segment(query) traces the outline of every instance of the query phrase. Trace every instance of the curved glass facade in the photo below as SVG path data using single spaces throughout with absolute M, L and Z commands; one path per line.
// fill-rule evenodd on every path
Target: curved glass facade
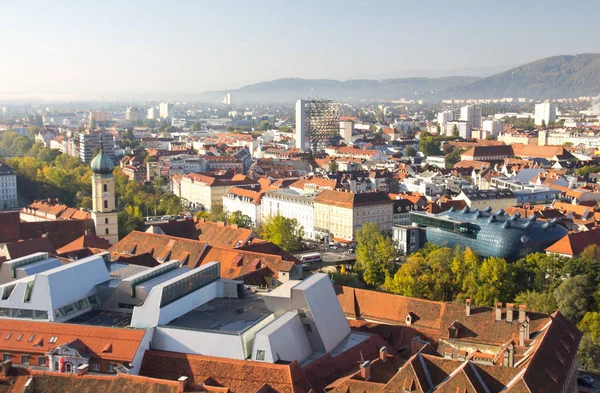
M 568 230 L 554 221 L 546 222 L 539 222 L 535 216 L 525 219 L 521 218 L 518 213 L 512 216 L 507 215 L 503 210 L 493 213 L 489 208 L 482 211 L 467 208 L 457 211 L 452 208 L 447 211 L 439 214 L 411 213 L 411 221 L 426 227 L 426 240 L 439 246 L 453 248 L 458 245 L 464 248 L 469 247 L 476 253 L 483 257 L 495 256 L 510 260 L 514 260 L 531 253 L 540 252 L 567 234 Z

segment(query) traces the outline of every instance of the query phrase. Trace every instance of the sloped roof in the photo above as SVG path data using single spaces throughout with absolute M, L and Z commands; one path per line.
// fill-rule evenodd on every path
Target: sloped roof
M 580 254 L 587 246 L 594 244 L 600 246 L 600 230 L 593 230 L 582 232 L 570 233 L 565 236 L 544 250 L 547 252 L 573 256 Z
M 188 382 L 195 385 L 199 385 L 209 378 L 221 386 L 229 388 L 234 393 L 256 393 L 267 385 L 276 391 L 282 393 L 308 393 L 312 388 L 299 364 L 295 362 L 288 364 L 275 364 L 242 360 L 238 360 L 150 350 L 145 352 L 140 374 L 174 381 L 183 375 L 188 377 Z
M 0 328 L 0 334 L 2 338 L 0 342 L 0 351 L 20 353 L 35 353 L 44 354 L 57 347 L 78 340 L 86 346 L 86 351 L 96 358 L 127 362 L 131 362 L 145 334 L 145 330 L 70 324 L 9 319 L 4 319 Z M 112 345 L 112 350 L 108 352 L 102 352 L 108 345 Z M 50 343 L 50 337 L 57 337 L 56 342 Z M 10 339 L 6 339 L 9 333 L 13 333 Z M 20 335 L 23 335 L 21 340 L 17 340 Z
M 44 237 L 37 238 L 10 243 L 9 243 L 4 246 L 4 250 L 6 251 L 10 259 L 18 258 L 37 252 L 47 252 L 51 254 L 55 254 L 56 252 L 49 239 Z
M 105 251 L 111 247 L 111 243 L 106 240 L 95 235 L 84 235 L 60 248 L 55 251 L 58 253 L 62 253 L 69 252 L 86 248 L 104 249 Z
M 133 255 L 148 254 L 161 263 L 161 259 L 178 260 L 184 264 L 193 265 L 197 264 L 208 245 L 206 242 L 163 235 L 136 231 L 132 231 L 124 238 L 114 245 L 109 249 L 114 256 L 125 255 Z
M 324 190 L 315 197 L 314 203 L 319 203 L 337 206 L 339 207 L 350 208 L 362 206 L 368 206 L 372 205 L 393 203 L 393 202 L 384 191 L 369 192 L 361 193 L 354 193 L 330 190 Z
M 20 217 L 19 212 L 0 212 L 0 243 L 6 243 L 15 242 L 20 239 Z
M 83 393 L 95 393 L 99 392 L 108 393 L 125 393 L 129 392 L 144 393 L 178 393 L 179 382 L 174 381 L 160 380 L 160 379 L 123 374 L 118 374 L 117 376 L 107 375 L 92 375 L 88 374 L 82 376 L 63 373 L 49 372 L 33 370 L 28 372 L 34 380 L 35 392 L 54 393 L 74 392 Z
M 210 222 L 201 219 L 196 224 L 196 228 L 199 233 L 198 236 L 198 240 L 214 245 L 218 245 L 232 247 L 240 246 L 248 243 L 248 241 L 257 236 L 253 230 L 237 227 L 237 225 L 227 225 L 222 222 Z
M 495 156 L 513 157 L 513 148 L 509 145 L 491 145 L 487 146 L 475 146 L 460 155 L 463 156 L 476 158 L 497 157 Z
M 38 238 L 43 236 L 47 236 L 54 248 L 58 249 L 66 245 L 84 235 L 88 231 L 94 231 L 94 224 L 92 219 L 67 219 L 69 220 L 47 221 L 20 222 L 20 238 L 25 239 Z M 76 212 L 85 213 L 78 210 Z

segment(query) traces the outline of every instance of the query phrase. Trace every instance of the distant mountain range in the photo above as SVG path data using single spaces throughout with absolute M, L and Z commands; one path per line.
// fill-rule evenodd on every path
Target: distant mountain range
M 249 85 L 233 90 L 204 92 L 193 98 L 203 101 L 212 101 L 221 100 L 226 93 L 232 93 L 234 102 L 292 101 L 302 98 L 325 98 L 337 100 L 354 99 L 380 100 L 415 99 L 446 99 L 524 97 L 538 99 L 587 96 L 594 96 L 600 94 L 600 54 L 581 54 L 572 56 L 568 55 L 551 57 L 539 60 L 487 77 L 453 76 L 438 78 L 402 78 L 375 80 L 365 79 L 342 81 L 326 79 L 310 79 L 286 78 Z

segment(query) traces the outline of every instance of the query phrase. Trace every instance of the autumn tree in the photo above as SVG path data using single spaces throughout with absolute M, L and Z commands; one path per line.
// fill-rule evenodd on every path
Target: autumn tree
M 260 237 L 277 245 L 288 252 L 297 252 L 301 250 L 304 233 L 303 227 L 298 224 L 297 220 L 284 217 L 280 215 L 275 215 L 267 218 L 258 229 L 258 233 Z
M 383 284 L 391 268 L 391 264 L 396 254 L 396 250 L 393 243 L 392 239 L 387 236 L 376 223 L 371 222 L 365 224 L 357 231 L 356 236 L 357 244 L 355 269 L 361 274 L 363 279 L 368 285 L 375 286 L 379 286 Z

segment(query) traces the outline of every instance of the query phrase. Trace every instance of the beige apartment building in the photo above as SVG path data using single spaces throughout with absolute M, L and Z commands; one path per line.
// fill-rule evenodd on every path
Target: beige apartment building
M 508 207 L 517 205 L 517 199 L 514 193 L 509 189 L 502 189 L 498 190 L 490 190 L 468 191 L 463 190 L 459 195 L 454 198 L 454 200 L 463 200 L 470 209 L 476 209 L 483 210 L 490 207 L 494 213 L 501 209 L 505 209 Z
M 222 197 L 232 186 L 260 190 L 260 184 L 243 175 L 237 174 L 232 176 L 224 175 L 210 175 L 194 173 L 190 173 L 185 175 L 173 175 L 171 179 L 171 189 L 173 193 L 183 199 L 187 206 L 192 208 L 201 207 L 208 211 L 223 205 Z
M 323 234 L 330 234 L 335 240 L 344 241 L 353 241 L 357 230 L 361 228 L 365 223 L 376 222 L 385 231 L 391 231 L 393 223 L 393 202 L 384 191 L 375 192 L 351 193 L 342 191 L 324 190 L 314 198 L 314 224 L 315 232 Z

